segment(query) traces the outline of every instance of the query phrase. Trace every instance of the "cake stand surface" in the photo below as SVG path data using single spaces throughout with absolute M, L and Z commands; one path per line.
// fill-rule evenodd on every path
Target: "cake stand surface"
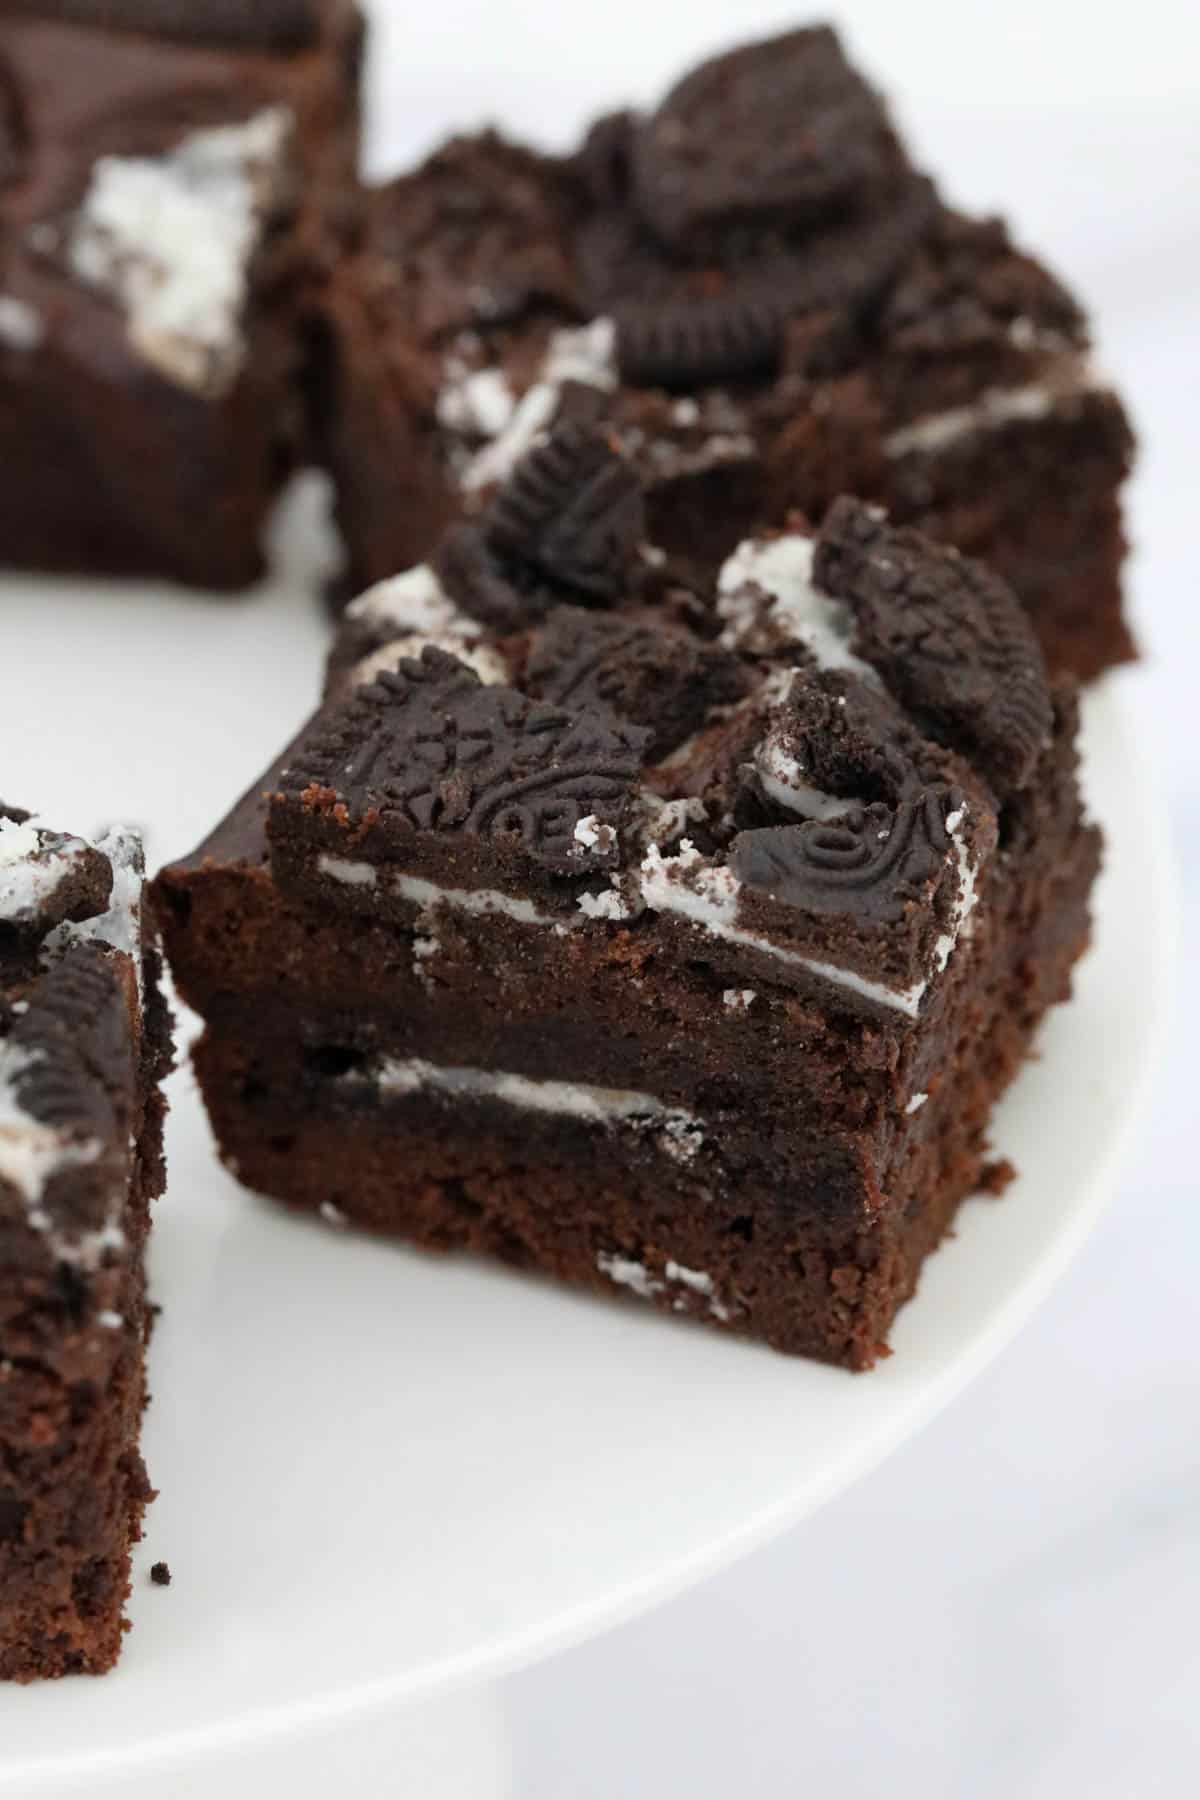
M 146 1455 L 160 1492 L 137 1557 L 129 1643 L 119 1671 L 105 1679 L 0 1691 L 0 1796 L 190 1794 L 279 1791 L 314 1794 L 349 1776 L 355 1793 L 484 1796 L 504 1792 L 503 1757 L 485 1683 L 662 1601 L 797 1521 L 877 1463 L 979 1372 L 1044 1296 L 1096 1216 L 1153 1062 L 1170 962 L 1170 883 L 1162 823 L 1125 721 L 1116 680 L 1087 699 L 1087 785 L 1110 842 L 1092 952 L 997 1119 L 992 1141 L 1021 1171 L 1002 1201 L 971 1201 L 894 1332 L 892 1359 L 857 1378 L 465 1261 L 437 1261 L 290 1219 L 241 1193 L 217 1164 L 189 1072 L 173 1078 L 169 1193 L 160 1208 L 151 1275 L 165 1313 L 153 1344 Z M 77 831 L 119 816 L 146 827 L 151 864 L 190 848 L 289 735 L 313 700 L 328 627 L 297 581 L 314 530 L 311 492 L 291 510 L 278 578 L 248 602 L 214 603 L 158 589 L 2 580 L 6 652 L 0 672 L 4 796 Z M 147 1570 L 159 1558 L 172 1565 L 172 1587 L 151 1588 Z

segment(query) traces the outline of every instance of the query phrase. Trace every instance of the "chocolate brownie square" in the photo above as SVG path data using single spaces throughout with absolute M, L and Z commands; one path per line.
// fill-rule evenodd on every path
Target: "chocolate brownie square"
M 160 993 L 158 943 L 142 907 L 142 850 L 134 833 L 117 828 L 91 842 L 42 827 L 22 811 L 0 806 L 0 1678 L 21 1681 L 109 1669 L 120 1652 L 132 1546 L 152 1491 L 138 1450 L 150 1316 L 145 1295 L 144 1256 L 151 1204 L 163 1188 L 161 1083 L 172 1060 L 170 1019 Z
M 282 479 L 302 453 L 302 296 L 353 225 L 362 26 L 351 0 L 274 0 L 262 5 L 178 5 L 172 0 L 24 0 L 0 19 L 0 463 L 0 562 L 42 569 L 167 577 L 206 588 L 238 589 L 262 571 L 262 526 Z
M 1026 603 L 1051 665 L 1088 677 L 1133 653 L 1121 610 L 1122 529 L 1118 496 L 1132 450 L 1122 404 L 1089 363 L 1087 323 L 1076 301 L 994 221 L 969 220 L 950 209 L 908 157 L 879 98 L 847 63 L 834 32 L 820 26 L 744 47 L 700 66 L 650 114 L 617 113 L 598 121 L 572 159 L 543 156 L 490 134 L 453 139 L 419 168 L 372 194 L 363 251 L 337 268 L 319 303 L 313 402 L 356 578 L 363 587 L 424 559 L 449 518 L 478 511 L 526 447 L 561 419 L 604 421 L 644 479 L 653 540 L 710 578 L 747 532 L 799 510 L 817 522 L 843 490 L 879 501 L 893 516 L 988 560 Z
M 435 1248 L 471 1248 L 599 1291 L 618 1289 L 786 1350 L 866 1369 L 962 1199 L 981 1182 L 989 1115 L 1085 944 L 1098 841 L 1079 802 L 1072 689 L 1049 683 L 1027 616 L 999 576 L 857 501 L 839 498 L 816 536 L 800 523 L 744 541 L 707 585 L 646 539 L 644 496 L 632 467 L 596 430 L 572 423 L 529 452 L 474 522 L 453 526 L 431 561 L 371 590 L 348 609 L 324 706 L 205 844 L 157 878 L 166 943 L 181 993 L 206 1019 L 195 1063 L 223 1157 L 243 1182 L 296 1208 Z

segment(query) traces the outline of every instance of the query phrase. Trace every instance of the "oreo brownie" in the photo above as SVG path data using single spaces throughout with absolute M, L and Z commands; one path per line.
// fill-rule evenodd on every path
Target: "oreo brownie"
M 262 0 L 262 4 L 178 4 L 176 0 L 19 0 L 0 20 L 0 464 L 0 562 L 45 569 L 162 576 L 212 589 L 236 589 L 258 576 L 264 520 L 283 477 L 303 452 L 300 388 L 302 295 L 352 230 L 362 27 L 352 0 Z
M 961 1201 L 984 1177 L 988 1116 L 1085 944 L 1098 838 L 1080 811 L 1071 687 L 1050 685 L 1027 618 L 1000 577 L 854 500 L 838 499 L 817 536 L 799 524 L 744 541 L 707 586 L 645 539 L 645 497 L 630 465 L 592 428 L 569 424 L 527 455 L 477 519 L 451 527 L 431 562 L 374 589 L 348 609 L 324 707 L 202 847 L 157 878 L 167 948 L 182 995 L 206 1020 L 195 1063 L 224 1159 L 246 1184 L 302 1210 L 437 1248 L 472 1248 L 598 1291 L 620 1290 L 791 1351 L 862 1369 L 881 1355 L 892 1319 Z
M 150 1320 L 143 1281 L 150 1203 L 163 1188 L 161 1082 L 171 1063 L 170 1020 L 160 993 L 158 944 L 142 908 L 142 850 L 134 833 L 116 828 L 92 843 L 39 826 L 22 811 L 0 806 L 0 1679 L 24 1680 L 109 1669 L 120 1653 L 132 1544 L 152 1492 L 137 1448 L 145 1394 L 144 1355 Z
M 566 163 L 487 135 L 454 139 L 420 168 L 372 195 L 366 247 L 339 267 L 322 297 L 313 401 L 356 575 L 363 586 L 424 558 L 448 518 L 479 509 L 525 447 L 560 418 L 604 420 L 644 479 L 654 540 L 711 575 L 747 531 L 800 509 L 817 521 L 838 492 L 853 491 L 993 564 L 1025 601 L 1051 664 L 1088 677 L 1133 653 L 1121 612 L 1122 533 L 1118 494 L 1131 457 L 1131 436 L 1120 402 L 1088 362 L 1088 326 L 1075 300 L 994 221 L 970 220 L 948 208 L 899 143 L 883 104 L 845 59 L 834 32 L 820 26 L 740 49 L 697 68 L 648 116 L 621 113 L 601 120 Z

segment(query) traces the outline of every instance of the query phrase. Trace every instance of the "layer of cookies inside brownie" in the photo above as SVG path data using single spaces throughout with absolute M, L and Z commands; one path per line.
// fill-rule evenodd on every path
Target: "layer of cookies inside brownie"
M 151 1204 L 163 1188 L 161 1081 L 171 1059 L 169 1019 L 158 988 L 159 957 L 143 915 L 141 847 L 132 833 L 114 830 L 92 844 L 48 829 L 10 809 L 0 809 L 0 1360 L 0 1679 L 24 1680 L 109 1669 L 120 1651 L 132 1545 L 152 1491 L 139 1452 L 150 1314 L 145 1294 L 144 1251 Z

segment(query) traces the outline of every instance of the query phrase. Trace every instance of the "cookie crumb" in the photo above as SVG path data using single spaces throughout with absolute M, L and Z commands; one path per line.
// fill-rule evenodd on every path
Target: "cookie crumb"
M 165 1561 L 159 1561 L 152 1565 L 150 1572 L 150 1580 L 154 1585 L 165 1587 L 170 1586 L 172 1578 L 169 1566 Z

